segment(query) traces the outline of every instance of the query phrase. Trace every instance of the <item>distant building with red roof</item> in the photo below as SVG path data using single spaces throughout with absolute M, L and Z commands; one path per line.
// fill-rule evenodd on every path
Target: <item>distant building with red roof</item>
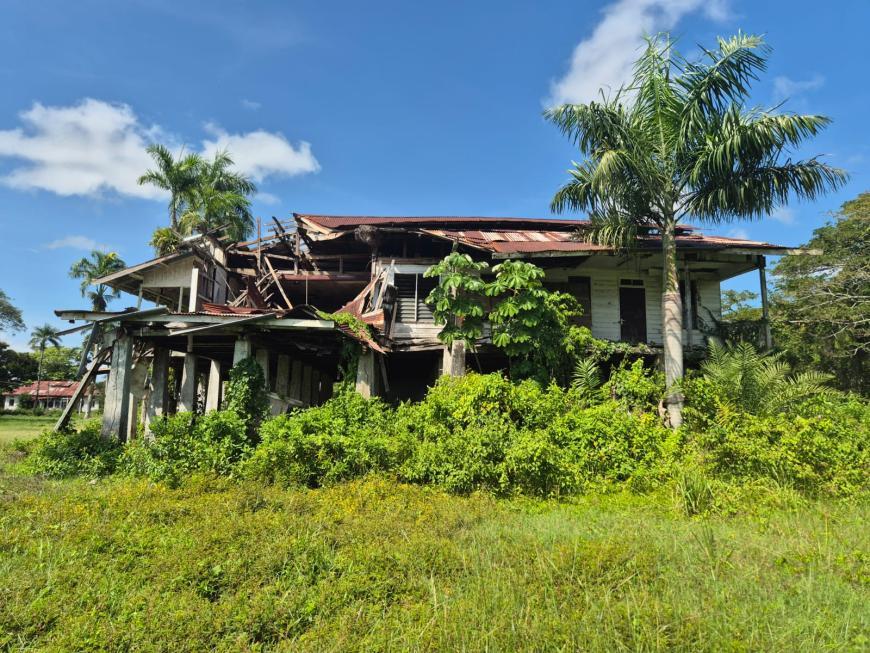
M 23 385 L 3 395 L 2 408 L 6 410 L 17 410 L 21 408 L 25 397 L 29 397 L 36 400 L 38 394 L 38 406 L 44 410 L 51 410 L 64 409 L 73 396 L 80 382 L 69 380 L 45 380 Z M 96 398 L 91 398 L 91 410 L 97 409 Z

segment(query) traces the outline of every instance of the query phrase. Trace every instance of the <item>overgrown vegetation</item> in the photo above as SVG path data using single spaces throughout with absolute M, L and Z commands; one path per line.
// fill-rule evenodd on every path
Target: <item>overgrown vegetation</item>
M 575 504 L 449 496 L 440 490 L 369 478 L 313 491 L 197 477 L 178 489 L 138 480 L 44 482 L 0 475 L 0 588 L 0 648 L 5 650 L 322 651 L 456 651 L 629 650 L 716 651 L 728 650 L 865 651 L 870 623 L 866 603 L 868 567 L 864 504 L 805 503 L 786 491 L 767 488 L 742 497 L 743 516 L 700 520 L 683 517 L 669 494 L 591 496 Z
M 792 377 L 777 356 L 760 355 L 740 345 L 730 349 L 714 348 L 704 374 L 691 377 L 684 384 L 688 400 L 686 425 L 675 431 L 664 427 L 660 412 L 665 390 L 663 375 L 645 367 L 640 360 L 615 367 L 604 381 L 596 365 L 583 365 L 570 389 L 531 381 L 513 382 L 497 374 L 441 378 L 422 401 L 391 407 L 376 399 L 367 400 L 347 389 L 321 406 L 261 421 L 267 406 L 257 363 L 240 361 L 232 372 L 226 411 L 200 416 L 181 414 L 156 423 L 153 440 L 137 442 L 125 449 L 119 468 L 122 472 L 175 483 L 196 471 L 314 488 L 377 473 L 405 482 L 438 486 L 461 495 L 484 489 L 499 495 L 574 496 L 595 489 L 625 487 L 642 493 L 680 484 L 690 475 L 712 494 L 732 492 L 731 486 L 759 482 L 790 488 L 805 495 L 854 496 L 866 490 L 870 465 L 870 405 L 858 397 L 837 393 L 804 377 Z M 47 435 L 37 443 L 28 463 L 30 470 L 51 476 L 111 474 L 120 452 L 98 444 L 97 432 L 85 429 L 63 446 L 65 435 Z

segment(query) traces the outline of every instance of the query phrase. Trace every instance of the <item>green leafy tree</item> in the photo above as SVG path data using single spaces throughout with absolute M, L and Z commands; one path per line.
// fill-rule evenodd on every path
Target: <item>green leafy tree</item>
M 105 311 L 109 302 L 120 295 L 119 291 L 113 289 L 103 284 L 94 284 L 95 280 L 126 268 L 126 263 L 114 252 L 102 252 L 94 249 L 88 257 L 84 257 L 72 264 L 69 272 L 70 277 L 81 280 L 80 288 L 82 296 L 88 298 L 91 302 L 93 310 L 98 312 Z
M 6 392 L 14 389 L 31 381 L 37 377 L 38 371 L 38 363 L 36 359 L 27 353 L 17 352 L 11 349 L 7 343 L 0 341 L 0 391 Z
M 832 221 L 814 231 L 814 235 L 804 247 L 814 253 L 784 256 L 775 267 L 775 291 L 772 296 L 771 313 L 776 345 L 796 368 L 802 370 L 819 369 L 835 374 L 839 388 L 870 393 L 870 193 L 863 193 L 855 199 L 845 203 Z
M 438 337 L 453 352 L 455 343 L 459 342 L 473 350 L 477 341 L 483 333 L 485 311 L 484 306 L 484 296 L 486 284 L 479 276 L 488 269 L 488 263 L 475 261 L 467 254 L 454 251 L 441 261 L 427 269 L 423 276 L 439 278 L 439 283 L 430 293 L 425 301 L 433 307 L 433 316 L 436 324 L 444 325 Z M 464 346 L 459 349 L 462 358 L 458 366 L 464 369 Z
M 709 347 L 708 358 L 700 368 L 721 401 L 733 409 L 761 415 L 771 415 L 779 413 L 795 403 L 811 396 L 832 392 L 826 385 L 833 378 L 828 374 L 812 371 L 794 374 L 788 363 L 782 360 L 782 353 L 759 353 L 752 344 L 744 342 L 728 346 L 722 346 L 712 342 Z
M 231 169 L 234 163 L 228 151 L 220 151 L 215 153 L 213 160 L 201 162 L 198 171 L 197 182 L 191 190 L 188 210 L 182 217 L 180 223 L 182 232 L 188 234 L 196 232 L 204 233 L 218 229 L 232 240 L 243 240 L 251 234 L 254 223 L 249 196 L 256 192 L 256 185 L 246 176 Z
M 534 378 L 545 384 L 554 378 L 564 383 L 570 371 L 571 360 L 567 353 L 569 333 L 572 328 L 571 320 L 583 312 L 576 298 L 566 293 L 550 292 L 541 285 L 546 272 L 534 264 L 522 261 L 507 260 L 492 268 L 497 277 L 486 286 L 486 294 L 497 299 L 489 314 L 493 343 L 507 354 L 511 364 L 511 375 L 518 378 Z
M 70 380 L 75 378 L 81 357 L 81 350 L 76 347 L 53 346 L 55 347 L 47 347 L 41 355 L 43 360 L 42 371 L 42 378 L 46 380 Z
M 59 331 L 50 325 L 45 324 L 34 329 L 31 334 L 30 345 L 34 350 L 38 350 L 40 354 L 39 359 L 37 377 L 37 389 L 34 400 L 34 405 L 38 407 L 40 384 L 42 379 L 43 365 L 45 353 L 47 346 L 59 347 L 60 343 Z
M 25 325 L 23 321 L 21 310 L 14 306 L 6 293 L 0 289 L 0 330 L 13 331 L 20 331 L 24 329 Z
M 198 183 L 203 159 L 196 153 L 186 154 L 182 153 L 176 158 L 168 148 L 160 144 L 152 144 L 146 150 L 155 162 L 155 168 L 147 170 L 138 180 L 139 185 L 151 185 L 168 192 L 170 196 L 168 206 L 170 221 L 170 228 L 178 233 L 179 227 L 179 219 L 190 200 L 193 191 Z
M 585 104 L 558 106 L 544 115 L 571 138 L 585 158 L 570 169 L 571 178 L 556 194 L 552 202 L 553 211 L 579 210 L 588 212 L 592 227 L 582 237 L 615 247 L 630 247 L 639 233 L 656 234 L 661 238 L 663 262 L 662 306 L 665 373 L 669 390 L 668 409 L 673 427 L 681 423 L 682 398 L 677 384 L 683 373 L 682 310 L 678 281 L 675 230 L 685 218 L 707 224 L 764 217 L 793 197 L 812 200 L 845 182 L 847 174 L 816 159 L 792 160 L 789 154 L 831 122 L 825 116 L 785 114 L 775 109 L 746 108 L 751 85 L 766 68 L 769 49 L 760 37 L 740 34 L 728 39 L 719 39 L 716 49 L 703 49 L 699 60 L 681 58 L 668 35 L 651 39 L 635 66 L 632 81 L 611 95 Z

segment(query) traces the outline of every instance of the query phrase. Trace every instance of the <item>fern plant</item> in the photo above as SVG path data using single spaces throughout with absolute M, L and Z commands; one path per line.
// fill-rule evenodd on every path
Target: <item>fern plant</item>
M 573 390 L 577 391 L 584 397 L 588 397 L 594 394 L 599 388 L 601 384 L 600 371 L 598 365 L 591 359 L 581 359 L 577 361 L 573 374 L 571 386 Z
M 723 403 L 749 413 L 761 415 L 772 415 L 783 411 L 793 404 L 810 396 L 835 392 L 825 384 L 834 377 L 815 371 L 794 374 L 787 362 L 783 361 L 780 353 L 759 353 L 751 343 L 742 342 L 731 345 L 721 345 L 711 342 L 707 361 L 702 366 L 702 372 L 711 383 L 715 392 Z

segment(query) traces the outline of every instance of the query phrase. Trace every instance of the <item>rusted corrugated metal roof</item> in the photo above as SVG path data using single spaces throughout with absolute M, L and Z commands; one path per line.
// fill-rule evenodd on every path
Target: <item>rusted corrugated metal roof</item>
M 368 225 L 416 225 L 450 223 L 463 223 L 504 224 L 517 223 L 563 225 L 568 228 L 589 224 L 584 220 L 552 218 L 492 217 L 457 216 L 344 216 L 305 214 L 293 214 L 298 219 L 303 219 L 328 229 L 336 229 Z
M 72 397 L 78 385 L 78 381 L 40 381 L 39 386 L 38 393 L 41 398 L 55 398 Z M 7 394 L 12 396 L 33 395 L 37 395 L 37 381 L 33 383 L 19 387 Z

